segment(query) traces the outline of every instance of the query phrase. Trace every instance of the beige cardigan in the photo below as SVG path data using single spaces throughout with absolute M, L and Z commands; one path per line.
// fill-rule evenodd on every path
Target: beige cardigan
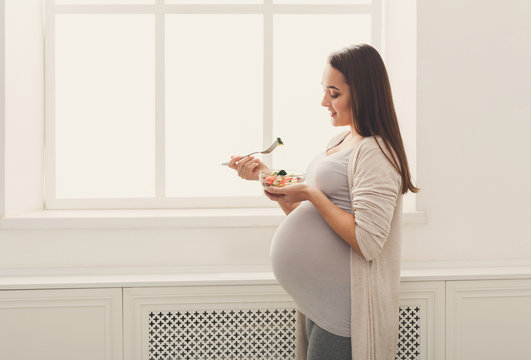
M 357 240 L 365 259 L 352 248 L 350 250 L 351 308 L 351 328 L 352 360 L 395 360 L 398 342 L 399 312 L 400 264 L 401 254 L 401 219 L 402 209 L 401 176 L 388 161 L 378 146 L 374 137 L 366 137 L 356 147 L 349 159 L 348 176 L 353 213 L 355 218 Z M 308 343 L 305 326 L 306 316 L 297 309 L 296 324 L 296 360 L 306 360 Z M 327 149 L 336 146 L 349 132 L 345 131 L 337 135 L 329 142 Z M 381 147 L 386 148 L 380 138 Z

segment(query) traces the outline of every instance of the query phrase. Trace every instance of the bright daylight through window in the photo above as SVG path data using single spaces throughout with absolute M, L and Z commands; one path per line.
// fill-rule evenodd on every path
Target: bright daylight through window
M 264 149 L 280 136 L 286 145 L 261 158 L 272 167 L 304 169 L 314 155 L 323 149 L 327 140 L 343 129 L 331 127 L 327 111 L 320 104 L 322 95 L 321 78 L 327 55 L 334 50 L 354 43 L 366 43 L 382 49 L 383 15 L 381 0 L 306 0 L 191 1 L 177 0 L 45 0 L 46 140 L 46 205 L 48 209 L 163 208 L 200 207 L 269 207 L 275 205 L 263 196 L 259 183 L 240 180 L 232 170 L 220 165 L 236 154 L 245 154 Z M 409 161 L 414 163 L 414 154 L 408 154 Z

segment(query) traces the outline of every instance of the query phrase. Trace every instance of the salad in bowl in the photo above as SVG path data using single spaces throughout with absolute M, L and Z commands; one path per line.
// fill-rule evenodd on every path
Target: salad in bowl
M 305 174 L 300 171 L 287 170 L 281 169 L 267 169 L 259 172 L 259 180 L 261 184 L 264 188 L 268 188 L 270 186 L 282 187 L 290 185 L 304 182 L 305 178 Z

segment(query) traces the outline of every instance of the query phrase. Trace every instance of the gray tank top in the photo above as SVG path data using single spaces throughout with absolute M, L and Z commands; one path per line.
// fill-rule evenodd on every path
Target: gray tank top
M 339 336 L 350 337 L 350 245 L 335 233 L 311 202 L 304 201 L 284 219 L 275 232 L 271 243 L 270 256 L 274 273 L 278 282 L 295 301 L 299 310 L 325 330 Z M 325 150 L 311 161 L 306 170 L 306 183 L 318 188 L 336 205 L 346 211 L 351 212 L 351 204 L 347 173 L 349 156 L 354 149 L 346 149 L 327 156 Z

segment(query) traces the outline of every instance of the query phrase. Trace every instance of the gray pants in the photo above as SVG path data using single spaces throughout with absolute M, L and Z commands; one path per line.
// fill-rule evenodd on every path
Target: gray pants
M 306 320 L 306 329 L 308 341 L 307 360 L 351 360 L 351 338 L 336 335 L 326 331 L 320 327 L 307 317 Z

